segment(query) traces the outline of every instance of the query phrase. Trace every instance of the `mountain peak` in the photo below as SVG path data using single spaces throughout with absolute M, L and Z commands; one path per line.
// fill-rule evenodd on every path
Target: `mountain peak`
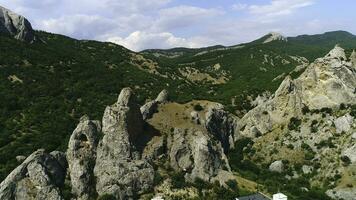
M 271 32 L 265 36 L 263 37 L 266 38 L 263 43 L 266 44 L 264 43 L 268 43 L 274 41 L 287 41 L 287 38 L 282 35 L 282 34 L 275 32 Z
M 26 18 L 13 12 L 6 8 L 0 6 L 0 33 L 12 36 L 16 39 L 23 41 L 30 42 L 34 42 L 35 38 L 34 32 L 30 23 Z
M 336 45 L 325 57 L 325 58 L 338 59 L 346 60 L 345 50 L 338 45 Z

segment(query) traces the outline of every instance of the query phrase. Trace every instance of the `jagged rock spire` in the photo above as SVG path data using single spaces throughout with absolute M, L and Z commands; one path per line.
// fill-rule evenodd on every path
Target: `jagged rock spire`
M 353 66 L 356 67 L 356 53 L 354 49 L 350 57 L 350 60 Z
M 336 45 L 325 57 L 325 58 L 336 59 L 346 60 L 346 57 L 345 50 L 338 45 Z
M 28 42 L 33 42 L 35 39 L 35 35 L 31 25 L 29 21 L 25 18 L 5 8 L 0 6 L 0 33 L 4 33 L 14 37 L 16 39 Z

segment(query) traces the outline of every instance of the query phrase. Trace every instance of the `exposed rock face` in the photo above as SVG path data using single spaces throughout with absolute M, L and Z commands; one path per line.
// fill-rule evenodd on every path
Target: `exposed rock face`
M 140 110 L 143 116 L 143 119 L 146 120 L 152 117 L 152 115 L 156 112 L 157 112 L 158 105 L 164 103 L 168 101 L 168 91 L 166 90 L 164 90 L 160 92 L 156 99 L 147 103 L 140 108 Z
M 215 140 L 209 136 L 209 134 L 202 131 L 191 129 L 185 130 L 179 129 L 175 129 L 168 139 L 169 157 L 171 166 L 176 170 L 186 172 L 185 178 L 189 181 L 193 181 L 197 178 L 207 181 L 213 182 L 213 180 L 220 172 L 225 170 L 229 170 L 229 166 L 225 155 L 219 143 L 214 144 L 213 140 Z
M 0 185 L 0 199 L 38 199 L 61 200 L 62 198 L 60 194 L 59 187 L 63 185 L 65 177 L 66 172 L 60 163 L 55 157 L 50 154 L 44 152 L 44 150 L 38 150 L 29 156 L 24 162 L 8 175 L 8 176 Z
M 223 106 L 220 104 L 216 104 L 216 106 L 214 106 L 210 107 L 205 117 L 206 118 L 205 123 L 206 128 L 210 134 L 212 134 L 216 139 L 220 141 L 224 149 L 225 154 L 230 148 L 234 146 L 235 136 L 236 138 L 235 132 L 237 125 L 237 121 L 234 117 L 230 116 L 228 112 L 225 111 Z
M 344 150 L 344 152 L 342 152 L 342 155 L 348 157 L 350 159 L 351 163 L 356 163 L 356 153 L 355 155 L 356 148 L 356 144 L 352 146 L 347 148 L 347 149 Z
M 356 195 L 356 190 L 352 188 L 336 188 L 338 189 L 328 190 L 326 193 L 326 194 L 334 199 L 339 199 L 350 200 L 354 200 Z
M 131 199 L 134 195 L 139 194 L 152 187 L 154 172 L 152 166 L 145 161 L 140 159 L 140 153 L 135 150 L 134 142 L 137 136 L 143 133 L 143 122 L 141 113 L 139 107 L 136 103 L 131 89 L 125 87 L 121 92 L 117 103 L 106 108 L 102 122 L 103 126 L 102 128 L 104 136 L 97 149 L 97 155 L 96 164 L 94 169 L 94 173 L 97 178 L 97 183 L 96 188 L 99 195 L 107 194 L 111 194 L 120 199 Z
M 34 32 L 31 25 L 27 19 L 5 8 L 0 6 L 0 33 L 2 33 L 10 35 L 19 40 L 25 41 L 28 42 L 32 42 L 36 39 L 35 38 Z
M 327 54 L 324 58 L 320 58 L 310 65 L 300 77 L 294 80 L 288 75 L 273 96 L 266 102 L 256 107 L 244 116 L 239 123 L 239 127 L 242 134 L 251 137 L 255 137 L 254 133 L 256 129 L 261 133 L 264 134 L 272 130 L 275 125 L 284 124 L 288 123 L 290 118 L 301 116 L 303 107 L 307 107 L 310 109 L 320 109 L 326 107 L 330 108 L 337 107 L 342 103 L 347 104 L 353 104 L 356 99 L 356 93 L 354 93 L 356 85 L 356 74 L 352 69 L 351 63 L 344 61 L 346 57 L 344 51 L 341 47 L 337 46 Z
M 336 119 L 335 119 L 334 123 L 336 128 L 336 132 L 338 133 L 347 132 L 351 129 L 351 126 L 353 122 L 353 117 L 348 114 L 347 115 L 340 117 Z
M 72 186 L 72 193 L 76 195 L 78 199 L 87 200 L 95 191 L 94 180 L 94 176 L 93 172 L 96 159 L 96 150 L 98 143 L 99 138 L 99 134 L 101 130 L 101 126 L 99 121 L 91 121 L 85 116 L 81 118 L 80 122 L 77 127 L 74 131 L 70 138 L 67 153 L 67 157 L 69 165 L 69 173 Z
M 356 52 L 354 51 L 353 51 L 350 57 L 350 60 L 354 68 L 356 68 Z
M 265 37 L 269 36 L 268 37 L 263 43 L 265 43 L 263 44 L 278 40 L 281 41 L 287 41 L 287 38 L 286 38 L 282 35 L 280 33 L 272 32 L 268 34 Z
M 282 161 L 281 160 L 277 160 L 279 161 L 276 161 L 270 164 L 272 165 L 269 166 L 269 170 L 273 172 L 275 172 L 282 173 L 284 170 L 284 165 Z

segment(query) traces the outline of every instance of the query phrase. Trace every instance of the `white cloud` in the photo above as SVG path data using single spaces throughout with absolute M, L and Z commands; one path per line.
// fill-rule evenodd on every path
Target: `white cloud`
M 36 22 L 37 26 L 41 28 L 50 32 L 56 33 L 60 33 L 65 35 L 69 35 L 75 37 L 79 39 L 84 39 L 95 38 L 99 34 L 103 34 L 115 28 L 116 24 L 114 20 L 107 19 L 97 15 L 86 15 L 79 14 L 75 15 L 64 16 L 56 19 L 43 20 Z
M 248 9 L 251 14 L 257 15 L 261 15 L 264 17 L 276 17 L 284 15 L 288 15 L 294 13 L 297 9 L 312 5 L 314 2 L 314 0 L 273 0 L 269 3 L 271 4 L 263 5 L 250 5 Z
M 195 48 L 203 45 L 208 41 L 205 41 L 201 38 L 192 38 L 188 39 L 174 36 L 172 33 L 167 32 L 153 33 L 141 31 L 135 31 L 125 38 L 120 37 L 116 37 L 108 38 L 107 41 L 122 45 L 130 49 L 137 51 L 153 47 L 163 49 L 177 47 L 184 47 Z
M 248 4 L 237 3 L 239 4 L 234 4 L 232 5 L 232 9 L 235 10 L 239 11 L 244 10 L 247 8 L 248 8 Z

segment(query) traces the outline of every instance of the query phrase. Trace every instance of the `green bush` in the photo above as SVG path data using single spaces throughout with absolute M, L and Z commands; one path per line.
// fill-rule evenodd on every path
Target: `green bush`
M 293 117 L 290 119 L 290 121 L 288 125 L 289 130 L 301 131 L 300 130 L 300 126 L 302 122 L 300 119 Z
M 200 112 L 198 111 L 203 111 L 204 109 L 200 104 L 196 104 L 196 106 L 195 104 L 193 108 L 194 110 Z

